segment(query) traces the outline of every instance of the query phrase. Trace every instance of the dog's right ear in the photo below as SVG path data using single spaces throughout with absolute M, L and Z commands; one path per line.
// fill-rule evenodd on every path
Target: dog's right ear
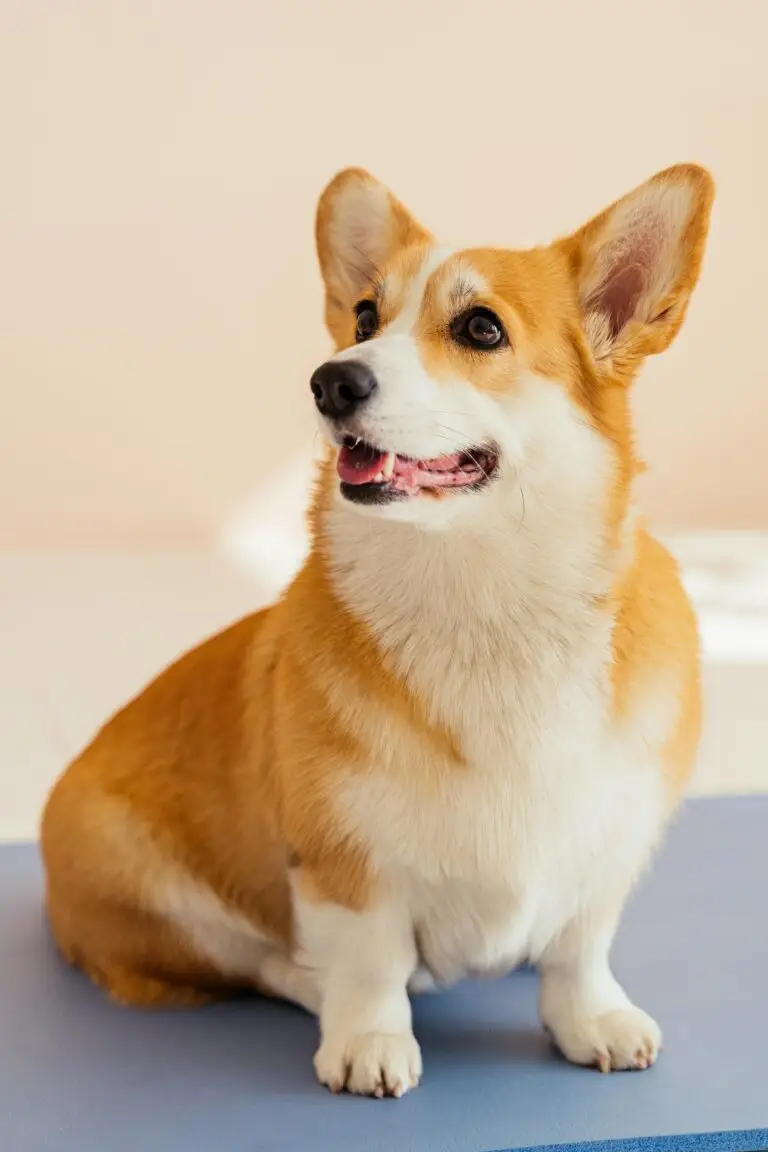
M 318 256 L 326 291 L 325 317 L 328 330 L 339 346 L 350 343 L 354 333 L 354 309 L 360 301 L 372 296 L 383 267 L 400 248 L 430 241 L 430 236 L 386 187 L 362 169 L 350 168 L 339 173 L 326 188 L 319 201 L 316 220 L 316 240 Z

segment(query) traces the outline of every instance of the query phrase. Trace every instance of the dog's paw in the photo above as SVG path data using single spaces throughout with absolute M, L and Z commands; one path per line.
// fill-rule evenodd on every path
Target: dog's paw
M 602 1072 L 616 1070 L 645 1070 L 655 1063 L 662 1044 L 662 1036 L 659 1026 L 649 1015 L 637 1008 L 610 1011 L 601 1015 L 576 1017 L 556 1028 L 550 1027 L 554 1041 L 567 1059 L 576 1064 L 596 1067 Z
M 411 1032 L 393 1033 L 370 1032 L 349 1037 L 339 1044 L 332 1038 L 324 1040 L 313 1061 L 318 1080 L 336 1093 L 345 1090 L 356 1094 L 380 1097 L 387 1096 L 399 1097 L 418 1085 L 422 1070 L 421 1052 L 415 1038 Z

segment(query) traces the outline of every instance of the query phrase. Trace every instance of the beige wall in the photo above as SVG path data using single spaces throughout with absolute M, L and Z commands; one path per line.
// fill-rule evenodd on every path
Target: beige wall
M 265 0 L 0 0 L 0 546 L 209 546 L 271 519 L 278 531 L 299 513 L 314 428 L 306 380 L 326 348 L 312 245 L 313 202 L 335 168 L 357 162 L 378 173 L 443 239 L 525 245 L 571 227 L 656 169 L 689 158 L 712 167 L 721 189 L 709 259 L 687 328 L 667 358 L 651 365 L 636 394 L 642 446 L 653 467 L 645 488 L 646 506 L 665 527 L 768 527 L 768 277 L 768 76 L 763 58 L 768 35 L 767 0 L 687 0 L 461 3 L 391 0 L 376 4 Z

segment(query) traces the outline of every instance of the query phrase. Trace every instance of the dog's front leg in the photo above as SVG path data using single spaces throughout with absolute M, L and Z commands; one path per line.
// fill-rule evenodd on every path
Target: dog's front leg
M 381 895 L 360 911 L 318 898 L 313 886 L 300 876 L 294 887 L 294 910 L 297 939 L 303 962 L 316 971 L 319 982 L 321 1043 L 314 1061 L 318 1079 L 333 1091 L 347 1090 L 359 1094 L 400 1096 L 419 1083 L 422 1065 L 419 1047 L 413 1033 L 407 984 L 418 963 L 410 915 L 405 902 L 394 894 Z
M 658 1025 L 649 1015 L 634 1005 L 611 971 L 609 960 L 609 952 L 619 918 L 621 901 L 603 908 L 584 913 L 569 923 L 540 959 L 540 1015 L 543 1023 L 564 1055 L 573 1063 L 597 1066 L 602 1072 L 614 1069 L 644 1069 L 654 1064 L 661 1045 L 661 1033 Z

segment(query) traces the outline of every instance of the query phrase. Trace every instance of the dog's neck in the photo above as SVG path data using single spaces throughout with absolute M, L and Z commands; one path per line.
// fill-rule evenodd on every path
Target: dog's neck
M 614 554 L 606 547 L 600 507 L 579 505 L 571 490 L 553 507 L 540 492 L 528 493 L 524 517 L 519 495 L 510 490 L 484 502 L 488 515 L 440 533 L 401 523 L 367 520 L 354 510 L 336 505 L 326 521 L 328 571 L 334 591 L 351 613 L 365 625 L 388 666 L 420 700 L 430 722 L 451 731 L 474 763 L 492 765 L 510 752 L 504 743 L 513 724 L 518 743 L 531 736 L 527 717 L 544 715 L 551 706 L 578 707 L 587 683 L 595 699 L 606 691 L 610 666 L 612 621 L 608 595 L 615 580 Z
M 407 523 L 369 519 L 335 498 L 325 517 L 326 547 L 332 586 L 347 608 L 368 626 L 384 650 L 411 654 L 416 660 L 418 647 L 450 639 L 457 658 L 472 661 L 513 640 L 527 650 L 543 644 L 571 647 L 589 628 L 595 616 L 595 606 L 607 595 L 615 578 L 618 557 L 607 543 L 603 491 L 588 497 L 578 479 L 555 490 L 548 484 L 526 489 L 506 482 L 495 492 L 482 495 L 476 519 L 468 517 L 446 529 L 428 530 Z

